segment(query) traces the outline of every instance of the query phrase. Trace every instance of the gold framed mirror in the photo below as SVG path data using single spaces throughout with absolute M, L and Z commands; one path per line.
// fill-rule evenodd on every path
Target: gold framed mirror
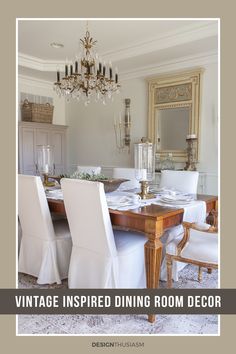
M 197 136 L 196 153 L 198 159 L 200 128 L 200 100 L 201 80 L 203 69 L 199 69 L 188 71 L 148 79 L 149 89 L 149 107 L 148 130 L 148 138 L 156 145 L 156 151 L 162 157 L 171 152 L 175 162 L 185 162 L 187 158 L 186 143 L 187 135 Z

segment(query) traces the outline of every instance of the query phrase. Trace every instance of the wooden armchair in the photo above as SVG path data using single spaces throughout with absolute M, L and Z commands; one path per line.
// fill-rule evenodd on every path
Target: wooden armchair
M 218 231 L 216 227 L 205 224 L 199 224 L 183 222 L 184 230 L 184 235 L 181 241 L 176 245 L 174 245 L 178 247 L 173 247 L 173 245 L 169 244 L 166 252 L 167 272 L 167 287 L 170 288 L 172 287 L 172 266 L 173 260 L 176 261 L 193 264 L 199 266 L 198 281 L 200 282 L 202 277 L 201 272 L 201 267 L 206 267 L 210 274 L 212 269 L 218 269 Z M 172 254 L 175 253 L 172 250 L 177 248 L 176 254 Z

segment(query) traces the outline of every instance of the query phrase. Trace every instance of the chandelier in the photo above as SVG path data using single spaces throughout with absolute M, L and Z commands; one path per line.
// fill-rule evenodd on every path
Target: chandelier
M 93 97 L 95 102 L 100 101 L 104 104 L 106 104 L 107 99 L 113 99 L 113 93 L 119 93 L 120 85 L 118 82 L 118 72 L 116 68 L 114 73 L 111 62 L 107 65 L 104 61 L 103 64 L 97 53 L 94 53 L 94 48 L 97 42 L 97 41 L 92 38 L 87 28 L 86 33 L 84 38 L 80 40 L 82 48 L 82 52 L 78 55 L 73 63 L 69 65 L 67 62 L 65 65 L 65 75 L 61 78 L 60 71 L 57 69 L 57 80 L 54 84 L 54 90 L 59 96 L 65 97 L 68 102 L 71 99 L 84 100 L 85 105 L 88 105 Z

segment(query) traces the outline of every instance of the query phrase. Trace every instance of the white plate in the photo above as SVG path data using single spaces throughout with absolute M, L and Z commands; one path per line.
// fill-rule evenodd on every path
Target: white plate
M 191 203 L 193 201 L 191 200 L 173 200 L 162 198 L 160 198 L 160 200 L 162 203 L 174 205 L 186 205 Z

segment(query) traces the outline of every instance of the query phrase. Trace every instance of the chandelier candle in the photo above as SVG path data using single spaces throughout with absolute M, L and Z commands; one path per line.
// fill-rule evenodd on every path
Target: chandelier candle
M 89 31 L 87 30 L 84 38 L 80 40 L 82 47 L 82 53 L 75 57 L 76 59 L 66 63 L 65 68 L 65 76 L 60 79 L 60 72 L 57 70 L 57 82 L 54 83 L 54 89 L 59 96 L 66 97 L 67 101 L 71 99 L 84 100 L 86 105 L 90 103 L 90 99 L 93 97 L 96 102 L 100 100 L 105 104 L 107 100 L 112 98 L 114 93 L 119 93 L 120 85 L 118 82 L 118 74 L 116 69 L 115 74 L 115 79 L 113 79 L 113 74 L 111 62 L 107 68 L 107 77 L 106 74 L 106 63 L 102 63 L 97 53 L 94 53 L 94 46 L 96 45 L 97 41 L 92 38 Z M 67 74 L 70 68 L 70 75 Z M 79 70 L 79 64 L 80 66 L 80 73 Z
M 57 71 L 57 83 L 61 82 L 60 81 L 60 73 L 61 72 Z

